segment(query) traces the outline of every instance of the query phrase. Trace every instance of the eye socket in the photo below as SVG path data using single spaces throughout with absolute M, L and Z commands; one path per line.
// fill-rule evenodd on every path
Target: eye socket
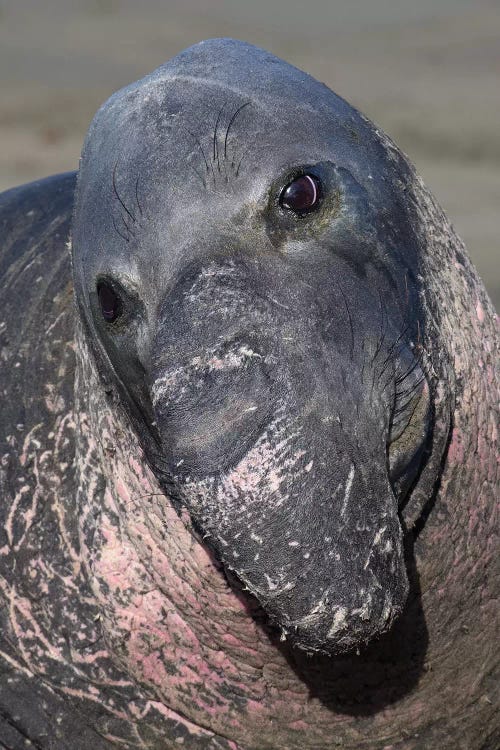
M 102 281 L 97 284 L 97 292 L 102 315 L 106 321 L 111 323 L 117 320 L 122 313 L 123 307 L 121 299 L 109 283 Z
M 286 209 L 298 214 L 304 214 L 313 210 L 318 206 L 320 199 L 320 185 L 319 181 L 315 176 L 308 174 L 304 174 L 292 180 L 282 191 L 279 200 L 281 206 Z

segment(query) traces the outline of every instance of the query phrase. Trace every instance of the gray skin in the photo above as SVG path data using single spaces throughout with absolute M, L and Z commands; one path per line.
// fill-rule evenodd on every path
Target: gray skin
M 376 127 L 322 84 L 262 50 L 231 39 L 199 43 L 111 98 L 95 116 L 84 145 L 75 194 L 75 175 L 61 176 L 4 194 L 0 206 L 3 228 L 1 277 L 5 373 L 1 379 L 9 399 L 2 412 L 5 498 L 0 546 L 0 602 L 4 601 L 0 654 L 0 747 L 20 749 L 27 737 L 39 748 L 174 747 L 239 749 L 365 747 L 493 749 L 497 735 L 488 634 L 492 632 L 490 561 L 494 486 L 495 327 L 493 310 L 459 240 L 403 155 Z M 286 205 L 286 188 L 306 174 L 315 179 L 319 197 L 307 213 Z M 66 239 L 71 211 L 72 274 L 76 307 L 72 307 Z M 444 667 L 436 677 L 424 676 L 428 652 Z M 455 613 L 450 633 L 440 632 L 446 611 Z M 468 633 L 469 666 L 460 657 Z M 462 448 L 475 443 L 474 459 Z M 446 685 L 455 686 L 453 706 Z

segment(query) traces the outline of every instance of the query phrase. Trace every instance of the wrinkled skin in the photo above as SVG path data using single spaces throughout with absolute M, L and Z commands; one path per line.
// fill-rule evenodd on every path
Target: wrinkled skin
M 42 748 L 267 748 L 494 748 L 497 741 L 493 648 L 495 579 L 492 571 L 496 469 L 497 338 L 493 309 L 459 241 L 406 159 L 380 131 L 323 85 L 259 49 L 227 39 L 199 44 L 110 99 L 96 115 L 84 146 L 76 191 L 73 174 L 5 193 L 0 204 L 3 225 L 1 278 L 5 406 L 0 551 L 0 747 L 21 748 L 26 737 Z M 287 185 L 306 173 L 315 179 L 320 198 L 309 213 L 294 212 L 280 199 Z M 117 301 L 115 321 L 103 316 L 102 287 Z M 72 211 L 72 269 L 76 307 L 72 307 L 67 241 Z

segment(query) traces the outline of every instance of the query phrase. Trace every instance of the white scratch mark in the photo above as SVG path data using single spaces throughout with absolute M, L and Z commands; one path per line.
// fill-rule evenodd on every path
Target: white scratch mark
M 341 630 L 345 629 L 346 625 L 347 613 L 347 609 L 344 607 L 339 607 L 335 613 L 332 624 L 328 632 L 327 638 L 332 638 Z
M 354 464 L 351 464 L 347 480 L 345 491 L 344 499 L 341 511 L 341 514 L 343 517 L 346 511 L 351 491 L 353 481 L 355 472 Z

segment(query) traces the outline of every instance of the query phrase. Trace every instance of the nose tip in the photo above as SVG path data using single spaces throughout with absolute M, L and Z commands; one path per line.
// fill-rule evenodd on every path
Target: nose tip
M 360 592 L 354 603 L 337 599 L 338 603 L 325 604 L 329 592 L 303 617 L 288 624 L 285 628 L 286 637 L 292 644 L 305 651 L 326 653 L 331 655 L 345 652 L 371 640 L 374 636 L 382 634 L 390 628 L 397 617 L 402 613 L 407 596 L 408 586 L 405 574 L 403 585 L 397 590 L 390 593 L 386 590 Z
M 332 655 L 348 651 L 365 643 L 388 630 L 404 608 L 409 588 L 402 543 L 398 527 L 394 522 L 391 535 L 391 545 L 384 544 L 380 551 L 366 546 L 361 556 L 362 539 L 358 537 L 358 544 L 332 548 L 334 555 L 326 558 L 321 554 L 310 556 L 298 575 L 287 577 L 293 585 L 288 588 L 283 587 L 277 597 L 261 598 L 273 621 L 279 624 L 287 640 L 293 645 L 308 652 L 319 652 Z M 382 536 L 380 531 L 375 538 Z

